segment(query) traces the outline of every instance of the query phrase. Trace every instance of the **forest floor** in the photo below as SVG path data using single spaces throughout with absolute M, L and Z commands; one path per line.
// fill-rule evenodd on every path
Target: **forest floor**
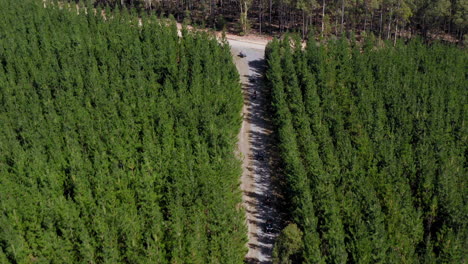
M 272 123 L 269 117 L 269 102 L 266 88 L 263 83 L 265 41 L 261 40 L 236 36 L 231 38 L 228 34 L 227 38 L 231 47 L 231 52 L 240 75 L 243 90 L 244 100 L 242 129 L 239 134 L 238 148 L 243 162 L 243 172 L 241 180 L 241 189 L 243 193 L 243 200 L 248 228 L 248 246 L 249 250 L 246 259 L 246 263 L 271 263 L 273 244 L 274 240 L 278 234 L 281 226 L 281 218 L 275 206 L 277 197 L 275 189 L 272 183 L 272 176 L 275 170 L 274 144 Z M 237 55 L 242 51 L 247 56 L 243 58 Z

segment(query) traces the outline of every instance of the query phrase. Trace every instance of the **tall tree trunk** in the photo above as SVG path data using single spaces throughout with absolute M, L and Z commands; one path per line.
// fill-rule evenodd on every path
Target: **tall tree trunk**
M 273 29 L 272 24 L 272 0 L 270 0 L 269 3 L 269 20 L 270 34 L 272 31 L 272 27 Z
M 325 0 L 323 0 L 322 9 L 322 19 L 321 32 L 322 38 L 324 34 L 324 30 L 325 14 L 325 4 L 326 6 Z
M 310 16 L 309 19 L 309 24 L 308 24 L 313 32 L 314 28 L 314 26 L 313 28 L 314 22 L 314 18 L 317 16 Z
M 281 2 L 279 2 L 277 8 L 277 17 L 278 15 L 277 19 L 278 23 L 279 31 L 282 32 L 282 15 Z
M 303 9 L 302 11 L 302 39 L 305 39 L 305 33 L 306 27 L 305 23 L 306 23 L 305 15 L 305 11 Z
M 260 0 L 260 4 L 259 19 L 259 31 L 261 35 L 262 33 L 262 28 L 263 18 L 262 20 L 263 12 L 263 0 Z
M 210 0 L 209 9 L 210 18 L 214 17 L 213 16 L 213 2 L 214 1 Z
M 239 0 L 240 8 L 240 21 L 242 29 L 242 30 L 245 34 L 249 33 L 246 31 L 248 30 L 247 28 L 248 10 L 248 6 L 247 1 L 243 0 Z
M 367 24 L 367 20 L 368 12 L 367 8 L 365 8 L 365 14 L 364 29 L 364 33 L 366 30 Z
M 379 34 L 382 39 L 382 35 L 383 31 L 382 33 L 383 19 L 383 5 L 381 8 L 380 17 L 380 21 Z
M 395 30 L 394 45 L 395 47 L 396 45 L 397 38 L 398 32 L 398 20 L 396 20 L 395 25 L 396 23 Z
M 279 4 L 278 12 L 279 18 L 279 24 L 280 32 L 282 33 L 284 29 L 284 10 L 283 3 L 282 5 L 280 1 Z
M 293 12 L 291 8 L 289 10 L 290 17 L 290 21 L 288 30 L 291 30 L 289 29 L 294 28 L 297 23 L 296 22 L 296 16 L 294 12 Z
M 389 13 L 389 17 L 388 20 L 389 18 L 388 26 L 387 39 L 390 39 L 391 30 L 391 26 L 392 16 L 393 9 L 391 8 Z
M 341 30 L 340 34 L 343 34 L 344 18 L 345 2 L 345 0 L 342 0 L 341 15 L 341 28 L 340 32 Z M 348 18 L 349 20 L 349 17 Z
M 241 28 L 242 32 L 244 30 L 243 13 L 243 7 L 242 2 L 243 1 L 239 0 L 240 16 L 240 20 Z
M 335 19 L 335 35 L 338 36 L 338 16 L 336 16 Z M 338 11 L 337 12 L 338 14 Z
M 244 2 L 245 12 L 244 16 L 245 22 L 244 20 L 245 24 L 245 31 L 247 34 L 248 28 L 247 28 L 248 26 L 248 5 L 246 1 Z

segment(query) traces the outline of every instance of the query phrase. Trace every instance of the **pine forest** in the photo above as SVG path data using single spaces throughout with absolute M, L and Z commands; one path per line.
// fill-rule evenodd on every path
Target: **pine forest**
M 239 78 L 227 44 L 218 42 L 207 34 L 183 31 L 183 38 L 178 37 L 175 23 L 157 20 L 153 17 L 144 17 L 141 28 L 132 10 L 115 10 L 107 19 L 83 10 L 93 10 L 91 6 L 86 9 L 59 10 L 55 4 L 44 9 L 42 1 L 28 1 L 0 0 L 0 263 L 241 263 L 246 252 L 246 231 L 243 211 L 238 207 L 241 197 L 239 189 L 240 165 L 233 152 L 240 126 L 242 99 Z
M 298 39 L 286 37 L 281 41 L 275 40 L 268 45 L 266 55 L 268 67 L 266 76 L 271 92 L 271 97 L 287 194 L 290 231 L 296 224 L 302 233 L 300 248 L 294 250 L 277 247 L 274 252 L 279 263 L 465 263 L 468 252 L 467 218 L 468 88 L 467 78 L 468 58 L 467 52 L 457 48 L 438 44 L 427 46 L 417 39 L 406 43 L 383 43 L 368 37 L 363 43 L 341 38 L 324 44 L 310 40 L 304 49 Z
M 468 263 L 468 54 L 466 48 L 466 1 L 349 1 L 274 0 L 75 0 L 0 0 L 0 264 L 69 263 L 108 264 L 231 264 L 247 264 Z M 453 39 L 440 43 L 435 35 Z M 241 29 L 228 28 L 239 21 Z

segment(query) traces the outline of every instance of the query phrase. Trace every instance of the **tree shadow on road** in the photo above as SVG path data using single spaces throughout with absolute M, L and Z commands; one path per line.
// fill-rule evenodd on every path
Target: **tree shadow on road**
M 250 153 L 250 163 L 249 170 L 254 174 L 255 186 L 254 191 L 245 192 L 244 194 L 251 198 L 247 202 L 255 211 L 254 215 L 255 219 L 250 221 L 258 227 L 257 240 L 259 244 L 253 244 L 249 243 L 249 247 L 257 250 L 263 255 L 271 259 L 274 240 L 283 226 L 282 220 L 283 218 L 276 205 L 280 203 L 278 193 L 278 189 L 275 185 L 272 179 L 278 166 L 275 143 L 274 129 L 271 116 L 270 93 L 269 89 L 264 84 L 263 76 L 265 69 L 265 60 L 261 59 L 248 62 L 251 71 L 251 75 L 243 76 L 248 78 L 248 82 L 243 84 L 245 105 L 247 106 L 249 114 L 245 117 L 251 125 L 249 133 Z M 260 261 L 255 258 L 249 258 L 244 261 L 247 263 L 271 263 L 271 261 Z

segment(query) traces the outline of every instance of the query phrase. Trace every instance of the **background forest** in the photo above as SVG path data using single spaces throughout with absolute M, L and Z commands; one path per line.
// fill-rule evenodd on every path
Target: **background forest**
M 239 78 L 227 44 L 222 44 L 205 34 L 183 32 L 183 38 L 178 38 L 175 23 L 165 25 L 153 18 L 143 17 L 144 25 L 138 28 L 135 14 L 117 9 L 106 22 L 100 16 L 57 9 L 52 5 L 44 9 L 41 1 L 0 0 L 0 263 L 241 263 L 246 252 L 246 231 L 243 211 L 238 209 L 241 198 L 238 188 L 240 165 L 233 152 L 240 123 L 242 100 Z
M 267 48 L 266 55 L 268 67 L 266 75 L 271 94 L 286 185 L 288 220 L 291 224 L 284 230 L 275 249 L 276 257 L 286 263 L 361 263 L 466 263 L 468 254 L 467 209 L 468 99 L 467 79 L 468 55 L 463 49 L 437 44 L 428 46 L 415 39 L 406 45 L 402 43 L 379 45 L 370 37 L 362 44 L 342 38 L 322 46 L 311 39 L 303 50 L 299 37 L 293 41 L 286 37 L 283 41 L 274 40 Z
M 310 32 L 324 36 L 332 34 L 339 35 L 347 31 L 367 31 L 386 39 L 399 36 L 408 37 L 417 33 L 428 38 L 442 38 L 448 41 L 468 41 L 464 36 L 468 31 L 468 0 L 313 0 L 91 0 L 96 4 L 116 6 L 130 6 L 153 11 L 159 14 L 168 15 L 174 15 L 178 20 L 189 19 L 194 23 L 207 25 L 221 29 L 230 22 L 239 23 L 238 31 L 247 32 L 252 28 L 260 32 L 280 32 L 291 31 L 301 32 L 304 39 Z

